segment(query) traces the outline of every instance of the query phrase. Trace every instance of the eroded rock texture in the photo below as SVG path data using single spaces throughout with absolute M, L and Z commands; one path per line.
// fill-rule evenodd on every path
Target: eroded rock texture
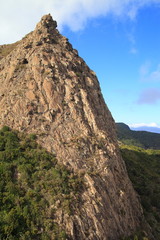
M 0 65 L 0 126 L 7 125 L 14 129 L 38 134 L 38 142 L 49 151 L 56 153 L 59 162 L 74 170 L 73 171 L 81 173 L 84 179 L 85 188 L 82 192 L 79 206 L 74 208 L 74 214 L 70 216 L 62 212 L 58 213 L 56 221 L 63 226 L 71 239 L 79 240 L 115 240 L 133 233 L 140 227 L 142 219 L 142 211 L 137 197 L 128 178 L 124 163 L 119 153 L 115 131 L 115 125 L 111 115 L 103 99 L 97 78 L 95 74 L 78 55 L 66 38 L 59 34 L 56 23 L 50 15 L 45 15 L 37 25 L 34 31 L 30 33 L 15 45 L 15 48 L 6 56 L 1 56 Z

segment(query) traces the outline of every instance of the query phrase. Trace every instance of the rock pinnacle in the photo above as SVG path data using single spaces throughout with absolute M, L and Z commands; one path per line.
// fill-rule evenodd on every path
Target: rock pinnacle
M 5 47 L 5 52 L 12 47 L 9 53 L 4 54 L 0 61 L 0 127 L 6 125 L 13 129 L 29 133 L 33 133 L 37 135 L 37 141 L 42 147 L 55 154 L 59 163 L 66 166 L 72 172 L 78 174 L 82 178 L 84 185 L 80 197 L 78 205 L 74 205 L 74 210 L 70 216 L 70 211 L 65 212 L 57 210 L 49 221 L 54 221 L 63 228 L 71 240 L 110 240 L 121 239 L 129 236 L 135 233 L 141 226 L 143 216 L 141 206 L 138 198 L 128 177 L 125 165 L 119 151 L 114 120 L 104 101 L 96 74 L 89 68 L 85 62 L 72 47 L 66 38 L 60 34 L 56 28 L 58 24 L 52 18 L 50 14 L 42 17 L 41 21 L 37 25 L 35 30 L 26 36 L 15 45 Z M 54 201 L 47 199 L 50 203 L 48 205 L 51 210 Z M 69 197 L 65 200 L 71 204 Z

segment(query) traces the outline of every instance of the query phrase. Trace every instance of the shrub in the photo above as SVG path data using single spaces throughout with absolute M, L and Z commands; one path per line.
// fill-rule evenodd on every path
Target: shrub
M 72 205 L 78 203 L 79 195 L 83 180 L 76 176 L 64 167 L 65 166 L 58 165 L 56 158 L 45 150 L 40 147 L 36 142 L 36 137 L 33 133 L 27 136 L 11 130 L 5 126 L 0 131 L 0 239 L 11 239 L 15 240 L 20 239 L 47 239 L 66 239 L 66 232 L 55 222 L 54 217 L 57 207 L 57 199 L 59 202 L 58 208 L 61 208 L 62 212 L 68 214 L 72 214 Z

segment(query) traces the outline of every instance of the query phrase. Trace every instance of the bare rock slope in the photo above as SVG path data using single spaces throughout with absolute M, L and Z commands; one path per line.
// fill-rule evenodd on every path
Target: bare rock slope
M 124 163 L 119 153 L 115 131 L 115 125 L 111 115 L 103 99 L 97 78 L 95 74 L 78 55 L 66 38 L 59 34 L 56 23 L 50 15 L 45 15 L 37 25 L 34 31 L 30 33 L 20 41 L 13 45 L 13 49 L 4 54 L 6 45 L 0 48 L 1 57 L 0 64 L 0 126 L 7 125 L 14 129 L 37 134 L 39 143 L 49 151 L 56 153 L 59 162 L 74 170 L 74 172 L 81 173 L 84 179 L 85 187 L 81 195 L 81 199 L 78 208 L 75 208 L 73 215 L 59 213 L 56 220 L 66 231 L 71 239 L 79 240 L 114 240 L 133 234 L 141 225 L 143 216 L 140 204 L 128 177 Z

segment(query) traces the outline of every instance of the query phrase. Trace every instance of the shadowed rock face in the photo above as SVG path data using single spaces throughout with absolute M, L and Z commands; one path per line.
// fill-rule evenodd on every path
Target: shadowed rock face
M 18 130 L 37 134 L 39 143 L 49 151 L 56 153 L 59 162 L 62 163 L 76 172 L 81 172 L 84 178 L 85 188 L 82 193 L 80 202 L 78 207 L 75 207 L 74 214 L 70 216 L 63 213 L 57 213 L 57 217 L 56 221 L 65 229 L 71 239 L 79 240 L 116 240 L 123 236 L 127 236 L 133 233 L 140 226 L 142 219 L 142 210 L 136 195 L 128 178 L 125 166 L 119 152 L 115 132 L 115 125 L 111 115 L 103 99 L 97 78 L 95 74 L 78 55 L 66 38 L 59 34 L 56 23 L 50 15 L 45 15 L 37 25 L 34 31 L 29 34 L 16 44 L 15 48 L 6 56 L 1 56 L 0 65 L 0 120 L 1 126 L 6 125 Z

